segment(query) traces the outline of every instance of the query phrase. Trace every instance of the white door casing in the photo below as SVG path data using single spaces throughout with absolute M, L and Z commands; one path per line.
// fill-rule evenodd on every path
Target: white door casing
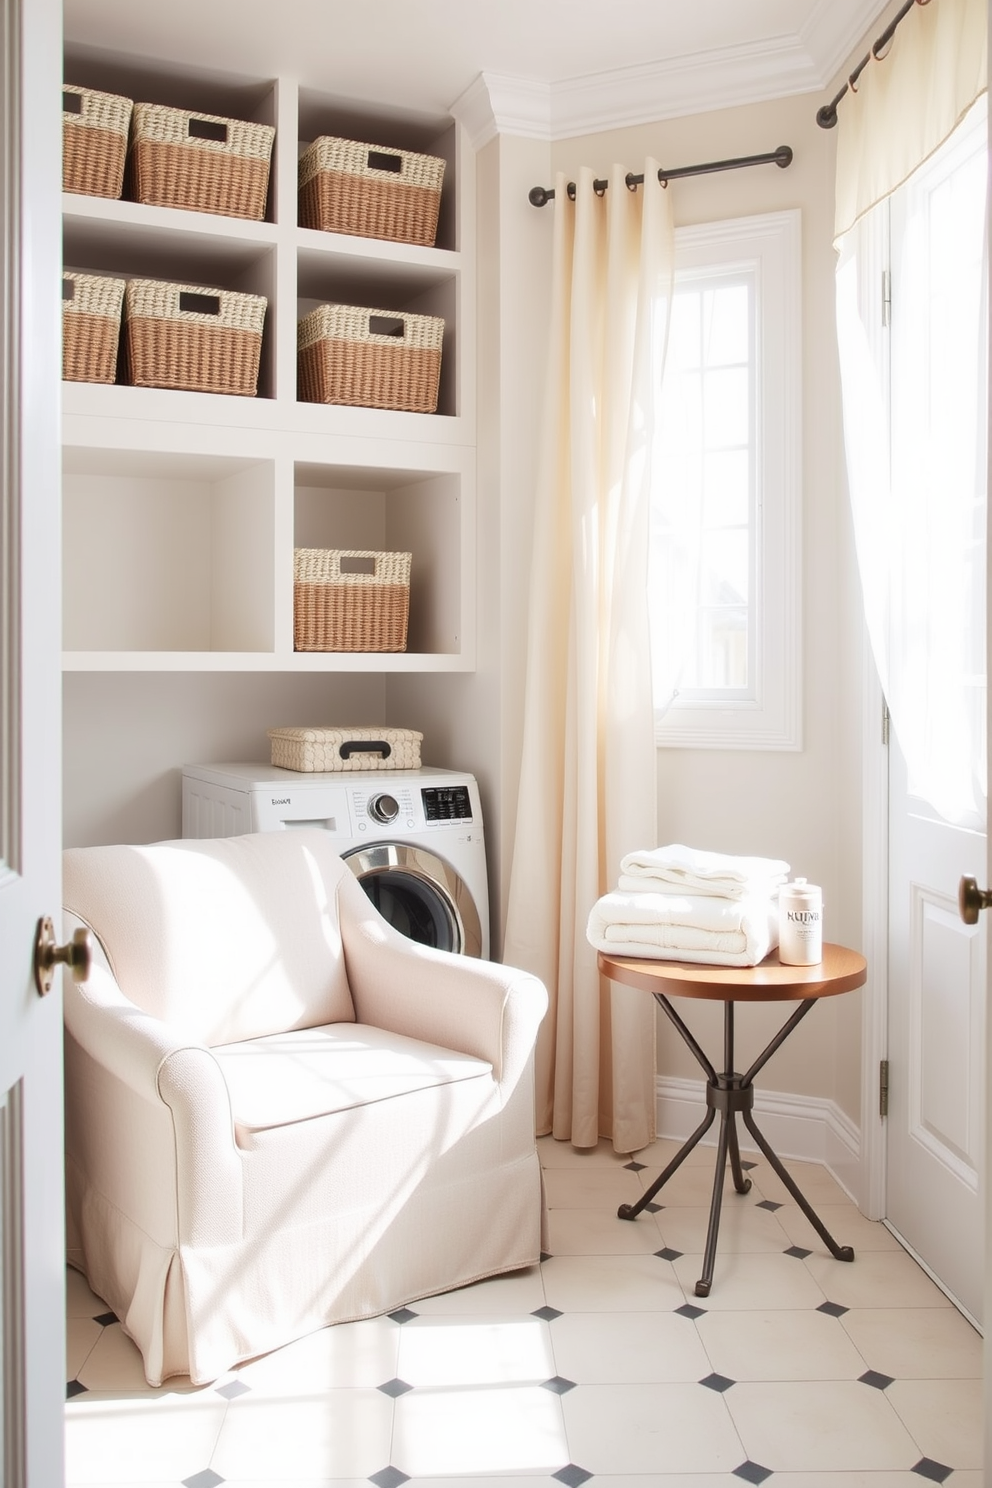
M 2 1461 L 4 1488 L 55 1488 L 63 1482 L 64 1334 L 64 1220 L 62 1154 L 61 1001 L 59 983 L 45 999 L 35 989 L 32 960 L 37 920 L 47 914 L 60 921 L 60 556 L 59 521 L 60 285 L 60 9 L 55 0 L 5 0 L 0 23 L 0 185 L 4 201 L 0 265 L 4 284 L 0 328 L 0 1238 Z

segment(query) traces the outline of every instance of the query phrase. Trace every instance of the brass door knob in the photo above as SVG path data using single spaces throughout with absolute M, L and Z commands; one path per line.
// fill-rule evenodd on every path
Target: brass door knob
M 91 969 L 93 957 L 93 946 L 91 932 L 83 927 L 77 928 L 68 944 L 60 946 L 56 942 L 53 923 L 50 917 L 44 916 L 38 923 L 34 955 L 34 972 L 37 991 L 43 996 L 49 993 L 53 984 L 56 966 L 62 964 L 69 967 L 74 981 L 81 983 L 86 981 Z
M 976 924 L 981 911 L 992 906 L 992 891 L 980 889 L 975 878 L 969 875 L 961 877 L 959 884 L 958 901 L 960 917 L 967 924 Z

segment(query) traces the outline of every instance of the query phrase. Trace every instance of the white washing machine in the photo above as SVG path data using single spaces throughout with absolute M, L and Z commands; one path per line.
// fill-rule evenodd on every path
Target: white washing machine
M 472 775 L 430 768 L 304 774 L 258 763 L 184 766 L 182 814 L 184 838 L 205 838 L 308 827 L 326 830 L 374 905 L 395 928 L 420 943 L 485 959 L 489 956 L 488 882 L 482 818 L 477 783 Z

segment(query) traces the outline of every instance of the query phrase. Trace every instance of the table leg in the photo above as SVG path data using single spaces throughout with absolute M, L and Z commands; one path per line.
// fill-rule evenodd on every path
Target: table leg
M 716 1113 L 714 1108 L 710 1106 L 703 1120 L 679 1150 L 657 1179 L 635 1204 L 622 1204 L 618 1209 L 618 1217 L 625 1220 L 635 1219 L 674 1173 L 712 1125 Z M 666 1014 L 687 1046 L 703 1069 L 709 1084 L 717 1079 L 716 1071 L 688 1028 L 662 993 L 654 993 L 655 999 Z
M 766 1159 L 789 1191 L 795 1201 L 835 1258 L 844 1261 L 854 1261 L 855 1253 L 852 1247 L 839 1245 L 826 1228 L 756 1125 L 751 1110 L 744 1110 L 742 1114 L 744 1122 Z

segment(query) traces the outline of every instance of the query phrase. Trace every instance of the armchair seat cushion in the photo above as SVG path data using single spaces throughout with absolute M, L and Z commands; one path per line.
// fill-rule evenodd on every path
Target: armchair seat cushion
M 237 1139 L 242 1145 L 250 1133 L 276 1128 L 406 1095 L 416 1091 L 479 1078 L 492 1082 L 492 1064 L 468 1055 L 366 1025 L 345 1023 L 283 1033 L 214 1048 L 213 1053 L 221 1068 L 229 1092 Z

